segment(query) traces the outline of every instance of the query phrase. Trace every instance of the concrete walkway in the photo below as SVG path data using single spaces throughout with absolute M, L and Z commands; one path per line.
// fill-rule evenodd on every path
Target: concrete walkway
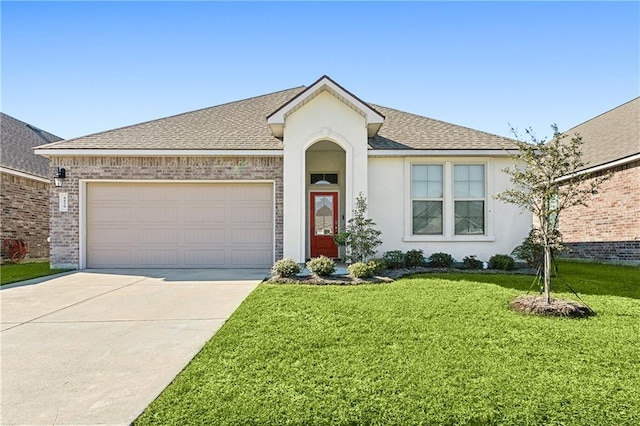
M 267 274 L 268 270 L 88 270 L 48 279 L 33 280 L 15 285 L 4 286 L 0 289 L 1 331 L 0 424 L 34 425 L 73 424 L 82 425 L 128 425 L 150 404 L 224 323 L 240 304 Z

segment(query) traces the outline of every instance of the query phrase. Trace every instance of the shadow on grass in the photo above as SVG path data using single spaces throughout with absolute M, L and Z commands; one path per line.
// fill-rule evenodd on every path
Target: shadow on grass
M 629 266 L 611 265 L 563 261 L 558 261 L 558 272 L 552 279 L 552 292 L 572 293 L 571 288 L 578 294 L 601 295 L 624 297 L 635 299 L 640 299 L 640 268 Z M 467 273 L 448 273 L 421 275 L 413 275 L 428 278 L 437 278 L 455 281 L 468 281 L 489 283 L 533 294 L 540 292 L 539 284 L 534 283 L 535 277 L 530 275 L 482 274 L 471 272 Z

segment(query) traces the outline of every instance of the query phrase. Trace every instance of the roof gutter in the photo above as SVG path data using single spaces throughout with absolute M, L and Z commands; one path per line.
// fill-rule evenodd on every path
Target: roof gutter
M 33 150 L 37 154 L 46 157 L 65 156 L 124 157 L 199 157 L 223 156 L 230 157 L 246 156 L 249 157 L 279 157 L 283 155 L 283 150 L 186 150 L 182 149 L 160 150 L 124 149 L 67 149 L 44 148 Z
M 640 160 L 640 153 L 621 159 L 617 160 L 607 163 L 585 169 L 575 173 L 558 178 L 555 182 L 562 182 L 577 176 L 580 176 L 585 174 L 589 174 L 601 171 L 633 162 L 639 160 Z
M 512 157 L 518 153 L 518 149 L 510 150 L 503 149 L 495 150 L 488 149 L 468 150 L 414 150 L 410 149 L 402 150 L 384 150 L 374 149 L 368 151 L 368 157 L 407 157 L 430 156 L 434 157 L 457 156 L 475 156 L 508 157 Z
M 15 170 L 4 167 L 0 167 L 0 172 L 5 173 L 16 176 L 33 180 L 45 183 L 51 183 L 51 181 L 47 178 L 45 178 L 27 173 Z

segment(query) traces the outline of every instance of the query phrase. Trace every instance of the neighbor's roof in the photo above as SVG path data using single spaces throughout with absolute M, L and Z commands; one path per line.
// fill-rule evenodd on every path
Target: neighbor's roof
M 47 149 L 91 149 L 184 150 L 282 150 L 283 142 L 272 134 L 267 123 L 267 117 L 283 105 L 305 90 L 305 85 L 295 88 L 160 119 L 42 146 Z M 507 148 L 514 148 L 514 141 L 508 138 L 376 105 L 372 106 L 387 118 L 376 136 L 369 140 L 370 148 L 383 150 L 394 149 L 464 150 L 479 149 L 501 150 Z
M 570 138 L 577 133 L 582 136 L 583 143 L 582 150 L 582 158 L 589 168 L 601 165 L 632 156 L 640 153 L 640 97 L 639 97 L 593 118 L 565 132 Z
M 4 113 L 0 113 L 0 165 L 9 169 L 25 173 L 42 177 L 47 177 L 49 160 L 33 153 L 32 149 L 43 144 L 62 140 L 63 139 L 31 125 L 14 118 Z

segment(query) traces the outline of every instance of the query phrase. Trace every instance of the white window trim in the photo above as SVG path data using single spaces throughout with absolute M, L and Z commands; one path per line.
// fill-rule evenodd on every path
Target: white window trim
M 494 228 L 494 203 L 492 195 L 493 189 L 493 174 L 492 159 L 488 157 L 461 158 L 450 157 L 446 158 L 427 158 L 423 159 L 411 158 L 405 158 L 405 184 L 404 233 L 403 242 L 444 242 L 448 241 L 459 242 L 488 242 L 495 241 Z M 485 235 L 455 235 L 453 180 L 453 165 L 480 164 L 484 165 L 485 171 Z M 413 235 L 412 226 L 412 168 L 413 164 L 438 165 L 443 165 L 443 235 Z

